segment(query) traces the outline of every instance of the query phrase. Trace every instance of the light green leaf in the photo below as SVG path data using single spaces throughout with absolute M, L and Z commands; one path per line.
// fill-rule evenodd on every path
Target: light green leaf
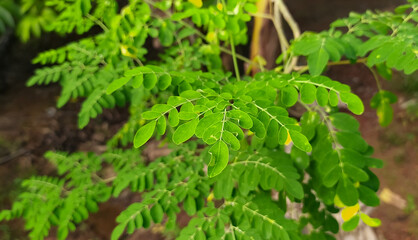
M 229 159 L 229 151 L 227 145 L 222 141 L 218 141 L 210 148 L 209 153 L 211 154 L 211 158 L 208 167 L 208 174 L 211 178 L 216 176 L 222 172 L 224 170 L 228 163 Z
M 174 109 L 170 110 L 168 117 L 168 121 L 170 126 L 172 127 L 176 127 L 179 123 L 179 114 L 177 110 L 178 109 L 172 108 Z
M 147 124 L 141 127 L 137 132 L 134 138 L 134 147 L 136 148 L 140 147 L 146 143 L 152 136 L 154 132 L 156 125 L 156 121 L 152 121 Z
M 226 143 L 230 145 L 232 149 L 237 151 L 238 150 L 240 149 L 240 143 L 238 139 L 231 133 L 227 131 L 224 131 L 222 134 L 222 138 Z
M 172 79 L 170 75 L 168 74 L 164 74 L 160 76 L 158 82 L 158 87 L 160 90 L 164 90 L 168 88 L 171 84 Z
M 379 227 L 381 224 L 381 220 L 377 218 L 372 218 L 367 215 L 363 213 L 360 214 L 360 215 L 363 222 L 369 226 L 372 227 Z
M 156 86 L 157 81 L 157 77 L 155 73 L 151 73 L 149 74 L 145 74 L 144 77 L 143 84 L 146 89 L 150 89 L 154 88 L 155 84 Z
M 325 49 L 324 48 L 320 48 L 319 51 L 313 53 L 308 56 L 308 63 L 309 71 L 312 76 L 316 76 L 320 75 L 323 71 L 329 60 L 329 55 Z
M 139 88 L 143 83 L 143 74 L 138 74 L 140 75 L 136 75 L 131 81 L 133 89 L 134 88 Z
M 307 104 L 311 104 L 315 101 L 316 97 L 316 92 L 317 90 L 315 86 L 311 84 L 303 84 L 300 90 L 301 100 L 303 103 Z
M 256 136 L 260 138 L 264 138 L 266 134 L 266 130 L 264 125 L 261 121 L 254 117 L 251 117 L 253 122 L 253 126 L 250 130 L 255 133 Z
M 250 13 L 256 13 L 257 11 L 257 6 L 255 4 L 251 3 L 246 3 L 244 6 L 244 10 Z
M 253 125 L 252 119 L 251 118 L 248 114 L 243 111 L 235 109 L 227 112 L 227 115 L 229 118 L 237 120 L 239 125 L 243 128 L 246 129 L 250 129 Z
M 161 223 L 163 219 L 164 214 L 162 206 L 160 204 L 156 203 L 150 210 L 150 212 L 152 219 L 154 223 Z
M 166 130 L 166 120 L 165 116 L 161 116 L 157 121 L 157 122 L 156 126 L 158 135 L 164 135 L 164 134 Z
M 329 94 L 329 104 L 334 107 L 338 106 L 339 100 L 339 98 L 336 92 L 334 91 L 330 91 Z
M 291 107 L 292 106 L 297 102 L 298 98 L 298 93 L 294 86 L 289 85 L 287 86 L 281 90 L 281 100 L 283 104 L 287 107 Z
M 195 133 L 197 137 L 202 138 L 204 133 L 209 127 L 218 122 L 222 121 L 224 114 L 222 113 L 214 113 L 209 115 L 205 115 L 205 117 L 200 120 L 196 128 L 196 133 Z
M 186 213 L 190 216 L 195 214 L 196 212 L 196 202 L 194 198 L 189 194 L 186 198 L 183 204 L 183 207 Z
M 110 94 L 119 89 L 123 86 L 127 84 L 131 78 L 132 77 L 124 77 L 114 80 L 112 83 L 111 82 L 107 88 L 106 93 L 109 94 Z
M 197 118 L 193 120 L 185 123 L 179 126 L 175 131 L 172 138 L 174 143 L 178 145 L 179 144 L 184 142 L 191 138 L 195 133 L 196 127 L 198 125 L 199 121 Z
M 312 151 L 312 147 L 307 138 L 302 134 L 301 133 L 294 130 L 289 130 L 289 134 L 292 141 L 296 147 L 305 152 L 309 152 Z
M 361 115 L 364 111 L 364 106 L 361 99 L 356 95 L 348 92 L 341 92 L 340 95 L 341 101 L 347 104 L 348 109 L 352 112 L 357 115 Z
M 317 91 L 316 92 L 316 96 L 318 105 L 322 106 L 326 106 L 328 103 L 329 95 L 328 90 L 322 87 L 318 87 Z
M 111 236 L 111 240 L 118 240 L 123 233 L 125 229 L 126 225 L 127 224 L 121 224 L 117 226 L 116 226 L 112 232 Z

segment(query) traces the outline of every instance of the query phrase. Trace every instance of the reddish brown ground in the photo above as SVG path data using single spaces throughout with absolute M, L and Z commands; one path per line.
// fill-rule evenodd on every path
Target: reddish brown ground
M 89 151 L 101 151 L 105 143 L 120 126 L 127 115 L 124 109 L 108 111 L 82 131 L 77 129 L 76 124 L 79 103 L 73 103 L 59 110 L 55 109 L 55 101 L 60 92 L 59 86 L 28 88 L 24 87 L 24 82 L 32 73 L 34 67 L 30 65 L 30 60 L 37 51 L 54 46 L 54 38 L 30 43 L 26 48 L 14 42 L 7 51 L 1 54 L 0 63 L 0 79 L 6 82 L 9 87 L 3 88 L 0 82 L 0 162 L 9 160 L 0 165 L 0 210 L 9 207 L 11 199 L 15 198 L 20 181 L 33 174 L 54 174 L 54 168 L 41 157 L 44 152 L 53 149 L 72 151 L 80 150 Z M 334 79 L 350 84 L 355 92 L 365 100 L 367 110 L 360 118 L 362 134 L 375 149 L 375 156 L 384 160 L 386 167 L 375 171 L 381 182 L 381 188 L 388 188 L 405 199 L 410 195 L 418 205 L 418 168 L 417 147 L 418 119 L 416 113 L 408 113 L 402 105 L 412 99 L 417 100 L 417 76 L 406 81 L 402 75 L 396 75 L 392 82 L 383 81 L 383 88 L 397 92 L 400 101 L 395 105 L 395 117 L 393 122 L 388 128 L 383 128 L 378 125 L 375 113 L 367 104 L 376 89 L 376 84 L 367 69 L 361 65 L 333 67 L 326 73 Z M 290 2 L 290 7 L 303 29 L 320 30 L 326 27 L 336 17 L 345 15 L 351 10 L 361 11 L 369 7 L 389 8 L 401 1 L 362 0 L 348 1 L 343 0 L 333 1 L 320 0 L 310 1 L 295 0 Z M 376 230 L 381 239 L 394 240 L 418 239 L 418 210 L 406 212 L 388 204 L 383 203 L 371 214 L 382 219 L 382 226 Z M 102 205 L 99 212 L 90 216 L 89 220 L 82 224 L 68 239 L 107 239 L 115 224 L 114 219 L 129 203 L 138 200 L 139 195 L 123 194 L 120 198 L 114 199 Z M 22 221 L 15 221 L 10 224 L 0 223 L 0 239 L 26 239 L 26 233 L 21 231 Z M 140 231 L 131 236 L 130 239 L 156 240 L 165 238 L 155 231 Z M 57 44 L 64 42 L 60 39 Z

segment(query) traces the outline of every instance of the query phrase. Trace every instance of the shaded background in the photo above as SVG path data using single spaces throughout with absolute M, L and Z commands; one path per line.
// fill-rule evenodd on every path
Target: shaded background
M 73 35 L 64 38 L 45 33 L 41 39 L 34 39 L 26 44 L 22 44 L 14 37 L 0 49 L 0 192 L 0 209 L 9 208 L 18 191 L 21 180 L 33 174 L 55 174 L 54 169 L 42 156 L 46 150 L 83 151 L 103 151 L 106 141 L 115 133 L 128 117 L 127 109 L 120 109 L 107 110 L 84 129 L 77 130 L 77 114 L 80 107 L 80 102 L 73 102 L 58 110 L 55 106 L 56 100 L 60 93 L 60 87 L 56 85 L 26 88 L 25 83 L 37 67 L 30 62 L 39 52 L 61 46 L 80 37 Z M 381 189 L 389 189 L 401 199 L 387 203 L 382 202 L 381 206 L 373 210 L 371 216 L 382 219 L 382 226 L 374 230 L 380 239 L 396 240 L 418 239 L 418 211 L 414 208 L 418 198 L 418 166 L 417 149 L 418 117 L 417 108 L 418 78 L 417 74 L 407 77 L 395 72 L 392 82 L 382 80 L 383 88 L 395 92 L 400 100 L 394 106 L 395 111 L 393 123 L 385 128 L 379 126 L 375 112 L 367 104 L 377 89 L 375 81 L 366 67 L 359 64 L 347 66 L 334 66 L 325 73 L 334 79 L 350 85 L 355 93 L 364 100 L 366 107 L 365 113 L 357 118 L 360 122 L 363 136 L 375 149 L 374 157 L 384 159 L 385 168 L 373 171 L 380 177 Z M 303 31 L 320 31 L 327 28 L 330 23 L 337 18 L 347 16 L 350 11 L 362 12 L 368 9 L 391 10 L 405 1 L 397 0 L 287 0 L 287 4 Z M 80 225 L 75 233 L 70 234 L 69 239 L 109 239 L 109 235 L 115 225 L 114 219 L 129 204 L 138 199 L 138 195 L 126 193 L 101 205 L 99 212 L 90 216 L 88 220 Z M 27 239 L 26 234 L 23 230 L 23 221 L 18 220 L 8 223 L 0 222 L 0 239 Z M 158 226 L 148 231 L 137 231 L 128 239 L 164 239 Z

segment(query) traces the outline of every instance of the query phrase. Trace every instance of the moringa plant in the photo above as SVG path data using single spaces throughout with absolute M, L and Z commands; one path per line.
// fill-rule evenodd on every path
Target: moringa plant
M 51 227 L 56 226 L 58 239 L 65 239 L 90 213 L 98 210 L 99 204 L 119 195 L 126 189 L 141 193 L 142 200 L 127 207 L 117 218 L 111 239 L 118 239 L 140 228 L 148 228 L 154 223 L 162 224 L 167 229 L 178 229 L 176 217 L 183 211 L 191 217 L 188 225 L 176 233 L 177 239 L 333 239 L 340 227 L 333 215 L 341 211 L 344 231 L 354 230 L 361 221 L 373 227 L 380 226 L 380 220 L 370 217 L 361 211 L 360 204 L 374 207 L 379 205 L 379 180 L 370 169 L 383 167 L 383 161 L 371 157 L 374 149 L 362 138 L 358 122 L 351 114 L 360 115 L 365 110 L 362 100 L 350 90 L 350 86 L 331 79 L 323 74 L 328 66 L 344 64 L 365 64 L 375 78 L 379 90 L 370 103 L 376 110 L 381 126 L 390 124 L 393 113 L 391 105 L 396 102 L 396 96 L 382 88 L 378 76 L 390 77 L 392 68 L 410 75 L 418 69 L 417 42 L 418 1 L 412 0 L 390 12 L 351 13 L 348 17 L 334 21 L 328 30 L 319 33 L 301 32 L 282 0 L 274 0 L 268 15 L 252 0 L 189 1 L 173 0 L 130 0 L 126 6 L 119 6 L 115 0 L 47 0 L 45 4 L 59 13 L 56 19 L 48 28 L 59 33 L 84 33 L 95 27 L 102 28 L 101 33 L 40 54 L 32 62 L 47 65 L 37 70 L 27 86 L 58 83 L 63 87 L 56 106 L 61 107 L 77 97 L 83 99 L 77 125 L 82 129 L 107 108 L 129 105 L 130 118 L 108 143 L 108 149 L 104 154 L 48 152 L 44 156 L 57 166 L 59 177 L 35 176 L 22 182 L 24 189 L 10 209 L 0 212 L 0 219 L 24 218 L 31 239 L 42 239 L 48 235 Z M 262 57 L 248 58 L 236 52 L 236 45 L 248 46 L 249 33 L 247 25 L 254 18 L 266 18 L 274 22 L 282 50 L 276 61 L 277 66 L 273 70 L 265 69 Z M 140 156 L 150 139 L 155 139 L 172 149 L 169 155 L 150 161 Z M 226 55 L 232 57 L 233 71 L 227 70 L 221 58 Z M 289 41 L 283 30 L 285 22 L 290 26 L 294 38 Z M 240 70 L 243 62 L 255 71 L 254 75 L 244 74 Z M 296 218 L 289 208 L 295 205 L 301 206 L 301 213 Z M 111 177 L 103 172 L 104 166 L 111 166 L 113 170 Z

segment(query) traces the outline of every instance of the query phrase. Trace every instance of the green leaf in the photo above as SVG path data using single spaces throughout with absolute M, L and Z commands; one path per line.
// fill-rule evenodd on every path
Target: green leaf
M 205 117 L 200 120 L 196 128 L 196 132 L 195 133 L 197 137 L 202 138 L 204 133 L 209 127 L 218 122 L 222 121 L 224 114 L 222 113 L 214 113 L 209 115 L 205 115 Z
M 302 134 L 306 136 L 308 140 L 312 140 L 316 133 L 316 128 L 320 123 L 320 118 L 318 113 L 313 111 L 306 111 L 302 116 L 300 120 L 300 124 L 302 128 Z
M 179 114 L 177 110 L 178 109 L 172 108 L 174 109 L 170 110 L 168 117 L 168 121 L 170 126 L 172 127 L 176 127 L 179 123 Z
M 152 218 L 149 210 L 147 209 L 149 208 L 144 208 L 146 209 L 143 209 L 141 213 L 143 221 L 143 227 L 145 228 L 149 228 L 151 225 Z
M 340 180 L 341 176 L 341 168 L 337 166 L 334 166 L 332 169 L 327 172 L 323 178 L 323 182 L 324 186 L 328 187 L 332 187 Z
M 381 220 L 376 218 L 372 218 L 367 215 L 363 213 L 360 214 L 360 215 L 363 222 L 369 226 L 372 227 L 379 227 L 381 224 Z
M 254 117 L 251 117 L 253 122 L 253 126 L 250 130 L 255 133 L 256 136 L 260 138 L 264 138 L 266 134 L 266 130 L 264 124 L 258 119 Z
M 81 0 L 80 3 L 80 8 L 82 11 L 83 15 L 86 15 L 90 11 L 92 7 L 91 5 L 91 1 L 89 0 Z
M 256 13 L 257 11 L 257 6 L 255 4 L 251 3 L 246 3 L 244 6 L 244 10 L 250 13 Z
M 309 152 L 312 151 L 312 147 L 307 138 L 302 134 L 301 133 L 294 130 L 289 130 L 289 134 L 292 141 L 296 147 L 305 152 Z
M 131 78 L 132 77 L 124 77 L 114 80 L 112 83 L 111 82 L 107 88 L 106 93 L 109 95 L 115 91 L 119 89 L 123 86 L 127 84 Z
M 388 67 L 385 63 L 381 63 L 376 65 L 376 69 L 379 74 L 387 80 L 391 80 L 392 78 L 392 69 Z
M 301 97 L 301 101 L 306 104 L 311 104 L 315 101 L 316 97 L 316 92 L 317 90 L 315 86 L 311 84 L 303 84 L 300 90 Z
M 150 213 L 152 218 L 155 223 L 161 223 L 163 219 L 164 214 L 162 206 L 159 204 L 157 203 L 150 209 Z
M 224 170 L 228 163 L 229 159 L 229 151 L 227 145 L 222 141 L 218 141 L 210 148 L 209 153 L 211 154 L 211 158 L 209 163 L 208 166 L 208 174 L 211 178 L 216 176 L 222 172 Z
M 329 94 L 329 104 L 334 107 L 338 106 L 339 100 L 339 98 L 336 92 L 334 91 L 330 91 Z
M 160 76 L 158 82 L 158 87 L 160 90 L 164 90 L 168 88 L 171 84 L 172 79 L 170 75 L 168 74 L 164 74 Z
M 358 203 L 358 192 L 353 183 L 347 178 L 349 177 L 343 177 L 339 182 L 337 188 L 337 194 L 342 202 L 346 205 L 348 206 L 352 206 Z
M 0 6 L 0 21 L 1 23 L 3 19 L 4 24 L 10 27 L 14 27 L 15 23 L 15 22 L 11 13 L 7 10 L 1 5 Z M 0 32 L 2 32 L 1 29 Z
M 154 88 L 157 82 L 157 77 L 155 73 L 151 73 L 149 74 L 145 74 L 143 82 L 143 84 L 146 89 L 150 89 Z
M 344 173 L 348 175 L 349 177 L 355 181 L 366 182 L 369 178 L 366 172 L 365 172 L 361 169 L 349 163 L 344 163 L 343 168 Z
M 355 150 L 359 152 L 363 152 L 367 150 L 368 146 L 367 142 L 358 134 L 356 133 L 340 131 L 340 132 L 335 133 L 338 143 L 340 143 L 343 147 L 348 148 Z
M 313 53 L 308 56 L 308 63 L 309 71 L 312 76 L 317 76 L 321 74 L 325 68 L 329 60 L 329 55 L 325 49 L 321 47 L 319 50 L 319 51 Z
M 322 106 L 326 106 L 328 103 L 329 95 L 328 90 L 322 87 L 318 87 L 317 91 L 316 92 L 316 97 L 318 105 Z
M 293 179 L 286 179 L 285 182 L 285 186 L 286 192 L 287 192 L 291 195 L 298 199 L 302 199 L 304 196 L 303 188 L 301 184 L 297 181 Z
M 130 77 L 145 74 L 154 73 L 154 71 L 148 67 L 143 66 L 139 66 L 141 67 L 138 67 L 128 70 L 123 74 L 128 77 Z
M 329 116 L 329 117 L 334 127 L 340 130 L 345 131 L 357 132 L 359 129 L 359 124 L 357 120 L 353 117 L 350 115 L 346 113 L 334 113 Z
M 238 139 L 231 133 L 227 131 L 224 131 L 222 134 L 222 138 L 226 143 L 230 145 L 232 149 L 237 151 L 238 150 L 240 149 L 240 143 Z
M 348 92 L 341 92 L 340 95 L 341 101 L 347 104 L 348 109 L 352 112 L 357 115 L 361 115 L 364 111 L 364 106 L 361 99 L 356 95 Z
M 166 130 L 166 118 L 163 116 L 161 116 L 157 121 L 157 122 L 156 126 L 158 135 L 164 135 L 164 134 Z
M 382 126 L 387 126 L 392 122 L 393 116 L 393 109 L 390 104 L 394 104 L 397 100 L 397 96 L 392 93 L 387 91 L 382 90 L 375 94 L 371 100 L 370 104 L 372 108 L 376 108 L 376 112 L 379 120 L 379 124 Z
M 127 224 L 121 224 L 117 226 L 116 226 L 112 232 L 111 236 L 111 240 L 118 240 L 123 233 L 125 229 L 126 225 Z
M 133 89 L 134 88 L 139 88 L 143 83 L 143 74 L 138 74 L 140 75 L 136 75 L 131 81 Z
M 385 102 L 389 104 L 393 104 L 397 102 L 397 96 L 391 92 L 383 90 L 381 90 L 375 94 L 372 98 L 370 104 L 370 105 L 372 108 L 376 108 L 383 102 Z
M 283 104 L 287 107 L 291 107 L 292 106 L 297 102 L 298 98 L 298 93 L 294 86 L 289 85 L 287 86 L 281 90 L 281 100 Z
M 378 115 L 379 124 L 384 127 L 388 126 L 392 121 L 393 117 L 393 108 L 387 103 L 383 103 L 379 105 L 380 106 L 376 109 L 377 117 Z
M 154 132 L 156 125 L 157 122 L 156 121 L 152 121 L 147 124 L 141 127 L 136 133 L 134 139 L 134 147 L 137 148 L 138 148 L 145 144 L 152 136 Z
M 376 193 L 368 187 L 361 185 L 360 186 L 358 189 L 359 193 L 359 198 L 364 204 L 368 206 L 375 207 L 380 205 L 380 200 Z
M 186 198 L 183 204 L 183 207 L 186 213 L 190 216 L 195 214 L 196 212 L 196 202 L 194 198 L 194 197 L 189 194 Z
M 227 112 L 227 115 L 229 118 L 237 120 L 239 125 L 243 128 L 246 129 L 250 129 L 253 125 L 252 119 L 251 118 L 248 114 L 243 111 L 235 109 Z
M 179 144 L 184 142 L 191 138 L 195 133 L 196 128 L 199 122 L 199 121 L 197 118 L 193 120 L 185 123 L 179 126 L 175 131 L 172 138 L 174 143 L 178 145 Z
M 348 221 L 343 223 L 342 225 L 342 229 L 347 232 L 354 230 L 358 225 L 359 223 L 360 218 L 359 215 L 357 215 L 353 217 Z
M 316 36 L 314 35 L 312 36 L 305 36 L 301 38 L 297 39 L 293 45 L 293 50 L 296 55 L 301 55 L 306 56 L 314 53 L 318 51 L 322 44 L 322 40 Z

